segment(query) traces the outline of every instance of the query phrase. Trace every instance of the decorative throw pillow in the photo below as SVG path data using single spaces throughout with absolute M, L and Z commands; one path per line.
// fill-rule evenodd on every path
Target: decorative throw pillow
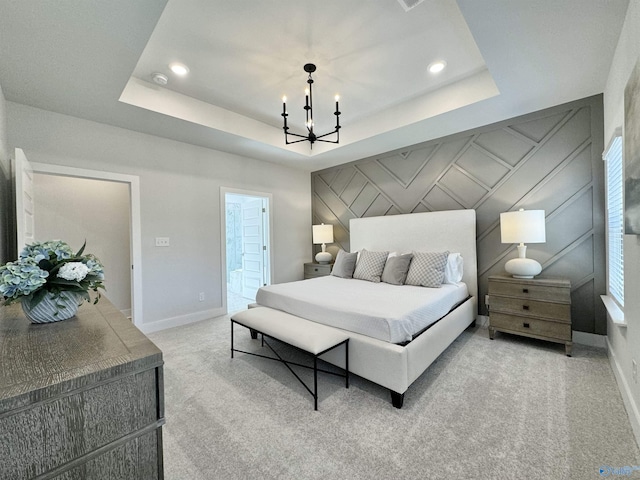
M 382 274 L 381 281 L 387 283 L 397 285 L 403 285 L 405 281 L 413 255 L 410 254 L 389 256 L 387 260 Z
M 450 284 L 455 284 L 461 281 L 463 276 L 463 259 L 460 253 L 449 253 L 447 263 L 445 267 L 445 271 L 443 283 Z
M 379 283 L 389 252 L 386 251 L 382 252 L 374 252 L 363 249 L 360 253 L 360 255 L 352 278 L 370 281 L 375 283 Z
M 352 278 L 354 271 L 356 263 L 357 256 L 357 252 L 353 253 L 348 253 L 341 249 L 338 253 L 332 270 L 331 275 L 343 278 Z
M 444 271 L 448 259 L 449 251 L 444 252 L 413 252 L 413 256 L 407 276 L 405 284 L 412 285 L 430 287 L 440 287 L 444 279 Z

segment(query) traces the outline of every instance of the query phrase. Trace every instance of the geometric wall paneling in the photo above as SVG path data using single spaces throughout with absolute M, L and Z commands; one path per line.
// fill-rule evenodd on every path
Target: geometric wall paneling
M 574 330 L 603 333 L 607 323 L 599 297 L 605 290 L 603 176 L 602 152 L 603 148 L 602 96 L 595 96 L 495 124 L 312 173 L 313 207 L 314 222 L 333 223 L 336 243 L 328 249 L 334 253 L 339 247 L 349 251 L 348 227 L 350 218 L 468 208 L 476 209 L 479 288 L 479 314 L 488 313 L 484 301 L 488 276 L 503 271 L 505 261 L 516 256 L 515 245 L 500 243 L 499 214 L 516 208 L 545 209 L 547 220 L 547 243 L 528 245 L 528 255 L 540 261 L 546 275 L 568 276 L 572 282 Z

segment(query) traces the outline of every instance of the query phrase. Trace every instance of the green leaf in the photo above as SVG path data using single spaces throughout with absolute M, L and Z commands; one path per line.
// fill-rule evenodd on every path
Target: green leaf
M 26 297 L 23 301 L 28 301 L 27 305 L 32 309 L 36 307 L 45 297 L 48 292 L 45 288 L 41 288 L 41 289 Z
M 75 256 L 78 257 L 80 257 L 82 254 L 86 246 L 86 238 L 83 245 L 80 249 L 76 254 Z
M 63 278 L 57 277 L 53 277 L 55 278 L 50 279 L 48 283 L 53 285 L 57 285 L 74 286 L 80 288 L 82 288 L 81 284 L 76 281 L 72 280 L 68 280 Z
M 54 265 L 50 260 L 46 259 L 42 259 L 38 264 L 39 268 L 46 271 L 51 271 L 54 267 Z

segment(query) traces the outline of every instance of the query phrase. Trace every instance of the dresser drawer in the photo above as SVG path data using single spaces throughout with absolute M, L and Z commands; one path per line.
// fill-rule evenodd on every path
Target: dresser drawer
M 571 341 L 571 327 L 570 323 L 561 323 L 528 317 L 504 314 L 492 312 L 490 316 L 490 326 L 499 330 L 506 330 L 536 336 L 552 338 L 562 340 Z
M 314 264 L 310 263 L 304 265 L 304 274 L 305 278 L 310 278 L 329 275 L 331 273 L 332 265 L 330 264 Z
M 491 281 L 489 284 L 489 294 L 511 296 L 520 298 L 570 303 L 570 288 L 559 288 L 554 286 L 542 285 L 532 285 L 516 283 Z
M 510 314 L 529 315 L 535 317 L 544 317 L 553 319 L 567 323 L 571 323 L 571 308 L 569 303 L 558 303 L 546 302 L 523 298 L 504 297 L 497 295 L 493 295 L 490 300 L 490 306 L 491 312 L 498 312 Z

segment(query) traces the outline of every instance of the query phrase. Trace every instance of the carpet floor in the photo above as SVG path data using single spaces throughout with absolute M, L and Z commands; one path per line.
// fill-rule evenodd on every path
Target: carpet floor
M 242 354 L 230 359 L 230 317 L 225 316 L 149 335 L 164 354 L 166 425 L 163 429 L 165 476 L 166 480 L 331 479 L 584 479 L 601 478 L 600 467 L 631 467 L 629 478 L 640 478 L 640 454 L 612 371 L 604 350 L 574 344 L 574 357 L 566 357 L 562 346 L 498 333 L 492 342 L 485 327 L 466 330 L 408 390 L 402 410 L 391 406 L 388 390 L 354 375 L 349 390 L 344 388 L 343 379 L 330 375 L 319 375 L 319 411 L 313 411 L 313 399 L 284 366 L 276 362 Z M 251 340 L 246 328 L 235 327 L 236 348 L 265 352 L 258 340 Z M 278 350 L 306 364 L 304 356 L 279 343 Z M 312 373 L 302 368 L 301 377 L 311 379 Z

